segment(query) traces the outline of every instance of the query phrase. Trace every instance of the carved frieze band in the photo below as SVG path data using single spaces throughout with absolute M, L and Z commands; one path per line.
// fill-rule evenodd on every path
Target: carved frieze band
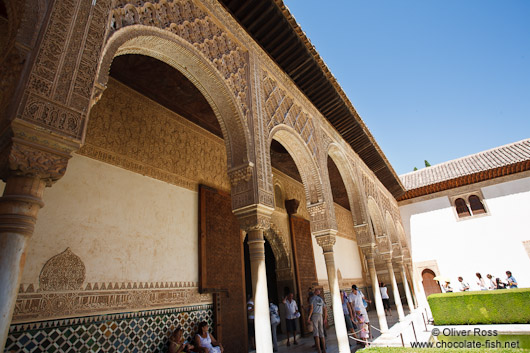
M 85 145 L 80 149 L 79 154 L 144 175 L 192 190 L 197 190 L 198 184 L 202 183 L 226 191 L 230 190 L 230 184 L 227 172 L 226 159 L 226 150 L 223 140 L 206 131 L 187 120 L 157 104 L 129 88 L 114 80 L 110 80 L 108 89 L 99 102 L 92 110 Z M 248 169 L 242 169 L 242 181 L 247 177 Z
M 157 308 L 205 303 L 212 303 L 211 294 L 199 294 L 197 283 L 190 282 L 141 283 L 89 283 L 84 290 L 55 292 L 35 291 L 33 285 L 21 286 L 15 306 L 13 317 L 13 323 L 90 315 L 103 313 L 141 310 Z

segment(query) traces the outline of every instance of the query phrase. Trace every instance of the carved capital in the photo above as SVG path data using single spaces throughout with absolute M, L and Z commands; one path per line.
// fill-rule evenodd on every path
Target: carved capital
M 13 175 L 38 178 L 44 181 L 48 187 L 56 181 L 60 179 L 65 173 L 68 161 L 71 157 L 71 151 L 75 150 L 79 145 L 75 142 L 69 141 L 63 141 L 55 136 L 32 128 L 19 121 L 15 121 L 9 128 L 5 130 L 1 137 L 3 143 L 0 147 L 0 177 L 4 180 Z
M 234 213 L 238 219 L 240 223 L 240 227 L 247 232 L 260 229 L 262 230 L 266 230 L 270 228 L 271 220 L 271 216 L 274 209 L 270 207 L 259 204 L 254 204 L 238 209 L 234 210 Z
M 333 247 L 336 242 L 336 237 L 337 231 L 332 229 L 331 229 L 317 233 L 313 233 L 318 244 L 318 245 L 322 247 L 324 253 L 331 252 L 333 252 Z
M 253 172 L 254 168 L 254 164 L 251 162 L 248 163 L 250 164 L 230 169 L 228 172 L 230 182 L 232 186 L 235 186 L 241 182 L 247 182 L 251 179 Z

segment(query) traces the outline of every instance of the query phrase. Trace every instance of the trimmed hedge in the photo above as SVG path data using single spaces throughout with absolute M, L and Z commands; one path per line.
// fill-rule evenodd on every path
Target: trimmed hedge
M 530 323 L 530 288 L 509 289 L 486 291 L 479 291 L 433 294 L 428 297 L 428 300 L 434 320 L 435 325 L 490 324 L 526 324 Z

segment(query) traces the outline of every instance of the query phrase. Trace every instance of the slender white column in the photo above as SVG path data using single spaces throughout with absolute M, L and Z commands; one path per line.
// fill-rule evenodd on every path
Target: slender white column
M 14 176 L 7 179 L 3 196 L 0 199 L 0 351 L 3 351 L 7 338 L 25 261 L 25 255 L 28 239 L 32 236 L 38 211 L 43 205 L 42 196 L 45 185 L 44 181 L 39 178 Z
M 405 291 L 406 296 L 408 305 L 410 311 L 414 310 L 414 307 L 412 298 L 408 283 L 407 277 L 405 271 L 404 265 L 400 265 L 401 275 L 403 280 L 403 284 Z
M 368 265 L 372 282 L 372 285 L 375 303 L 377 313 L 381 332 L 388 332 L 388 326 L 385 313 L 383 304 L 377 275 L 375 265 L 373 258 L 368 258 Z
M 250 260 L 251 267 L 252 285 L 254 295 L 255 311 L 255 318 L 254 322 L 255 328 L 256 353 L 272 353 L 273 350 L 269 308 L 269 304 L 266 272 L 264 238 L 263 233 L 263 229 L 253 229 L 248 232 L 248 240 Z
M 336 334 L 340 353 L 347 353 L 351 352 L 349 344 L 342 306 L 342 302 L 340 296 L 340 292 L 338 280 L 336 272 L 333 249 L 334 238 L 332 243 L 323 245 L 321 241 L 318 243 L 322 246 L 325 259 L 329 285 L 333 304 L 333 312 Z
M 391 260 L 387 260 L 387 269 L 389 273 L 390 278 L 395 302 L 399 320 L 402 321 L 405 317 L 404 313 L 397 283 L 394 272 Z
M 420 286 L 414 275 L 413 269 L 411 264 L 407 264 L 406 267 L 410 276 L 413 288 L 413 292 L 416 299 L 416 302 L 417 306 L 422 306 L 425 304 L 424 295 L 422 294 Z

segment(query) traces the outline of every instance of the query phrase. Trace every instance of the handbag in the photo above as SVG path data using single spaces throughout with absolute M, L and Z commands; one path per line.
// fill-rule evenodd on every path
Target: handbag
M 368 304 L 364 298 L 362 299 L 364 307 L 367 308 L 368 306 Z

